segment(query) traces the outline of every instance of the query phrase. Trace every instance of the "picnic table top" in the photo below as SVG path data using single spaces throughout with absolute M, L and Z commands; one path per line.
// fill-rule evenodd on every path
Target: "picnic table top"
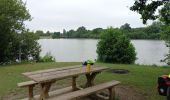
M 39 83 L 47 82 L 53 80 L 58 80 L 74 76 L 79 76 L 77 75 L 92 73 L 96 72 L 100 72 L 109 68 L 105 67 L 103 67 L 95 65 L 92 66 L 90 71 L 86 71 L 86 67 L 82 67 L 82 65 L 75 65 L 77 66 L 73 66 L 58 68 L 43 70 L 36 71 L 23 73 L 22 74 L 31 79 Z

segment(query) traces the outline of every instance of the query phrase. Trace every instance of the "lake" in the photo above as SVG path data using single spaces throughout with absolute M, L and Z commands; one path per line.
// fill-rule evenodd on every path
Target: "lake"
M 96 46 L 98 41 L 97 39 L 41 39 L 38 41 L 41 46 L 42 52 L 41 50 L 40 56 L 43 56 L 48 53 L 51 53 L 52 56 L 55 57 L 56 61 L 59 62 L 80 62 L 84 61 L 88 59 L 92 59 L 93 60 L 97 59 L 96 48 L 97 50 Z M 131 41 L 134 45 L 137 53 L 137 57 L 138 59 L 134 62 L 137 64 L 141 64 L 150 65 L 154 64 L 159 65 L 165 65 L 165 63 L 159 61 L 164 58 L 164 56 L 168 53 L 168 49 L 165 45 L 164 41 L 156 40 L 131 40 Z

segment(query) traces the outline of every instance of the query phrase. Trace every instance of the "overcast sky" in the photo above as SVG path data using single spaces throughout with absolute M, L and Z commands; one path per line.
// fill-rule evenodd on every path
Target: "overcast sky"
M 103 28 L 107 28 L 108 26 L 119 27 L 125 23 L 129 23 L 132 27 L 139 27 L 143 26 L 141 18 L 140 20 L 140 15 L 136 13 L 129 10 L 129 7 L 134 4 L 134 0 L 23 0 L 24 2 L 26 1 L 26 5 L 29 10 L 30 13 L 33 18 L 33 20 L 29 22 L 26 22 L 27 27 L 35 31 L 35 30 L 39 30 L 48 31 L 46 30 L 53 31 L 61 31 L 64 29 L 68 30 L 72 29 L 76 29 L 81 26 L 85 26 L 87 29 L 91 29 L 99 27 Z

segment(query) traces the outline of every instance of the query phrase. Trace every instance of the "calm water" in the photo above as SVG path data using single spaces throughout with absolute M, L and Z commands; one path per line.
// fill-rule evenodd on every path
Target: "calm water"
M 54 56 L 58 62 L 71 62 L 84 61 L 88 59 L 95 59 L 97 58 L 96 49 L 96 45 L 98 41 L 99 40 L 91 39 L 41 39 L 37 42 L 39 42 L 42 48 L 41 56 L 44 56 L 45 54 L 50 52 L 52 56 Z M 138 59 L 136 61 L 137 64 L 142 64 L 150 65 L 152 64 L 163 65 L 166 63 L 161 63 L 160 60 L 163 59 L 166 54 L 167 52 L 168 54 L 168 49 L 163 41 L 153 40 L 132 40 L 131 42 L 133 43 L 136 49 Z

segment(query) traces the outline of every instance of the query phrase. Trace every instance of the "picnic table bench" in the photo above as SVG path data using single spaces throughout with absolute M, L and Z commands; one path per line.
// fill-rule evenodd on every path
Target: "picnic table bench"
M 79 65 L 75 66 L 59 68 L 44 70 L 37 71 L 31 72 L 21 73 L 32 80 L 30 81 L 19 83 L 18 84 L 19 87 L 28 87 L 29 91 L 29 94 L 27 99 L 31 100 L 35 99 L 42 100 L 48 99 L 46 100 L 66 100 L 75 99 L 81 97 L 87 96 L 88 95 L 93 94 L 104 89 L 108 89 L 109 91 L 109 100 L 113 100 L 114 96 L 114 86 L 118 85 L 121 82 L 115 81 L 113 81 L 100 84 L 96 85 L 94 85 L 94 80 L 97 74 L 103 71 L 108 69 L 107 67 L 93 66 L 92 65 L 92 69 L 90 71 L 86 71 L 86 68 L 81 66 L 82 65 Z M 51 92 L 49 91 L 51 87 L 52 84 L 59 80 L 65 79 L 66 78 L 72 78 L 72 85 L 71 87 L 67 87 L 67 89 L 63 89 L 60 95 L 56 95 L 55 93 L 60 93 L 58 92 Z M 87 80 L 85 86 L 85 88 L 79 88 L 77 85 L 76 80 L 79 75 L 85 75 Z M 34 96 L 33 91 L 33 87 L 37 84 L 39 84 L 41 87 L 41 91 L 40 95 Z M 67 90 L 67 92 L 63 93 L 63 90 Z

